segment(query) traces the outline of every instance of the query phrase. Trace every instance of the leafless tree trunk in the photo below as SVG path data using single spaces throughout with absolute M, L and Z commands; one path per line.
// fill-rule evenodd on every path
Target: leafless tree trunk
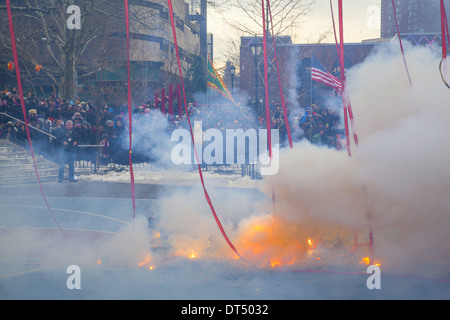
M 50 83 L 59 89 L 58 95 L 68 101 L 77 99 L 77 85 L 79 81 L 95 74 L 112 63 L 117 65 L 117 61 L 125 61 L 126 55 L 123 46 L 118 48 L 112 44 L 108 46 L 110 50 L 106 53 L 109 57 L 105 59 L 102 43 L 107 40 L 113 43 L 114 39 L 123 39 L 125 32 L 124 2 L 120 0 L 45 0 L 18 0 L 13 2 L 12 12 L 17 41 L 19 60 L 29 71 L 39 64 L 43 66 L 40 77 L 45 75 Z M 5 5 L 0 4 L 0 62 L 12 60 L 11 46 Z M 77 5 L 80 9 L 80 29 L 68 27 L 67 23 L 71 16 L 71 12 L 67 10 L 72 5 Z M 154 28 L 159 26 L 150 25 L 154 21 L 147 16 L 143 17 L 131 10 L 130 19 L 142 28 Z M 32 82 L 36 79 L 24 79 Z M 29 77 L 35 74 L 28 72 Z

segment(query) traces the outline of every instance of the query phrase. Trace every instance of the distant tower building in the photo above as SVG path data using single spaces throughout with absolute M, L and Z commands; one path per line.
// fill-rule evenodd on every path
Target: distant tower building
M 440 32 L 441 28 L 440 15 L 440 1 L 436 0 L 394 0 L 395 8 L 401 34 L 436 33 Z M 381 0 L 381 38 L 389 38 L 394 37 L 397 33 L 395 18 L 392 4 L 392 0 Z M 450 0 L 446 0 L 444 1 L 447 12 L 447 16 L 450 9 Z
M 192 15 L 201 14 L 201 1 L 199 0 L 190 0 L 189 10 L 189 14 Z

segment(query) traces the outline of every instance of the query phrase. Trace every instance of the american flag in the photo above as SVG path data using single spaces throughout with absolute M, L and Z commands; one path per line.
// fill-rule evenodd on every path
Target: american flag
M 311 74 L 312 80 L 318 81 L 323 83 L 334 88 L 335 89 L 339 92 L 343 91 L 342 90 L 342 83 L 340 79 L 334 76 L 325 69 L 325 68 L 320 62 L 314 55 L 312 55 L 311 62 Z

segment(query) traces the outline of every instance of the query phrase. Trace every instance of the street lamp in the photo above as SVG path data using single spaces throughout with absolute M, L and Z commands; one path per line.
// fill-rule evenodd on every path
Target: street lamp
M 273 69 L 272 70 L 272 65 L 270 64 L 268 65 L 267 74 L 267 78 L 270 79 L 270 76 Z M 264 69 L 264 65 L 263 64 L 261 70 L 263 81 L 265 81 Z M 268 87 L 270 93 L 270 82 L 269 80 Z M 264 94 L 264 96 L 264 103 L 266 99 L 265 96 Z
M 229 67 L 231 78 L 231 82 L 232 92 L 233 94 L 234 84 L 234 78 L 236 70 L 236 68 L 232 63 L 231 66 Z
M 250 44 L 251 51 L 254 58 L 254 62 L 255 82 L 255 107 L 257 111 L 259 117 L 259 111 L 258 90 L 258 58 L 261 54 L 262 50 L 262 45 L 257 36 L 255 35 L 254 39 Z

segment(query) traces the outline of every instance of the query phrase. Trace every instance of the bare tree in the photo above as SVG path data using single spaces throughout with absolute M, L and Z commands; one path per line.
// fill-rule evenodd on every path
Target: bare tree
M 223 18 L 226 23 L 237 31 L 242 34 L 253 35 L 261 32 L 256 30 L 262 30 L 262 10 L 261 1 L 249 0 L 215 0 L 210 4 L 218 10 L 222 10 L 239 9 L 247 19 L 242 19 L 241 17 Z M 271 0 L 270 7 L 273 21 L 274 36 L 281 35 L 288 35 L 289 30 L 294 30 L 299 27 L 300 18 L 309 12 L 316 0 Z M 269 21 L 268 6 L 265 0 L 265 9 L 266 21 Z
M 19 59 L 24 66 L 26 79 L 30 83 L 35 82 L 37 75 L 32 70 L 37 63 L 43 66 L 39 77 L 44 77 L 60 90 L 59 95 L 66 100 L 72 100 L 76 98 L 78 81 L 93 75 L 108 66 L 124 62 L 126 58 L 126 45 L 124 39 L 125 27 L 124 2 L 119 0 L 49 0 L 45 1 L 35 0 L 16 0 L 12 8 Z M 0 61 L 7 61 L 12 58 L 5 4 L 0 6 Z M 130 10 L 130 18 L 138 28 L 157 28 L 149 16 Z M 74 5 L 80 8 L 79 19 L 79 28 L 70 28 L 70 18 L 77 19 L 76 12 L 71 12 L 69 7 Z

